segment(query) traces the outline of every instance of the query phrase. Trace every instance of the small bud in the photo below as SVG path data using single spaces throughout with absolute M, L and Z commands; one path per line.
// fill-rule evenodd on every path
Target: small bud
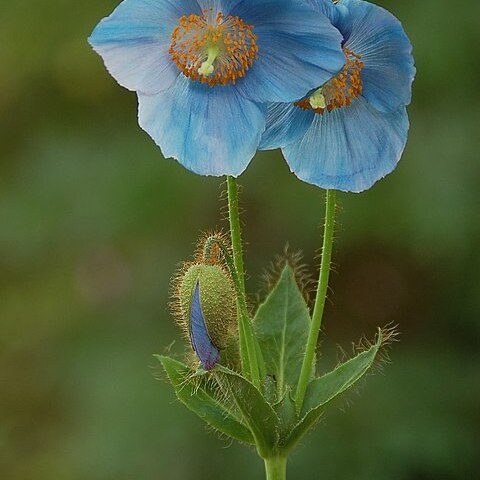
M 220 351 L 225 350 L 232 342 L 232 337 L 235 337 L 236 315 L 236 306 L 235 291 L 231 279 L 221 266 L 217 265 L 191 264 L 185 269 L 183 274 L 178 279 L 176 296 L 178 300 L 178 320 L 190 339 L 192 346 L 205 369 L 209 370 L 216 364 L 220 356 Z

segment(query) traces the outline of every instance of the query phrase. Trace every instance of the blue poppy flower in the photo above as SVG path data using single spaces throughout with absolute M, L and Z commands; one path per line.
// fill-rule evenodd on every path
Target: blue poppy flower
M 411 44 L 400 23 L 393 15 L 382 8 L 362 0 L 341 0 L 335 4 L 318 0 L 308 0 L 310 4 L 328 16 L 344 37 L 342 44 L 345 57 L 345 65 L 340 73 L 325 83 L 319 81 L 317 89 L 309 92 L 307 96 L 294 103 L 275 103 L 268 106 L 267 129 L 263 136 L 260 149 L 272 149 L 281 147 L 283 154 L 293 173 L 303 181 L 328 189 L 358 192 L 368 189 L 378 180 L 394 170 L 403 152 L 406 143 L 409 123 L 405 106 L 411 102 L 411 88 L 415 72 Z
M 122 86 L 137 92 L 139 101 L 139 124 L 161 148 L 165 157 L 174 157 L 190 170 L 203 175 L 238 175 L 244 171 L 258 147 L 266 122 L 266 102 L 291 102 L 341 71 L 345 61 L 341 46 L 341 36 L 325 15 L 306 3 L 288 0 L 125 0 L 106 18 L 98 24 L 89 39 L 92 46 L 103 58 L 109 72 Z

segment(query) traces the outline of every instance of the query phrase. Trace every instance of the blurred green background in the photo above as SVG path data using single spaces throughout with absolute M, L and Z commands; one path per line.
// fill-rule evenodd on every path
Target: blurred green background
M 151 140 L 136 125 L 136 96 L 118 87 L 85 41 L 97 21 L 112 11 L 117 1 L 17 0 L 0 2 L 0 59 L 0 479 L 5 480 L 119 480 L 262 479 L 262 465 L 251 450 L 228 442 L 206 432 L 202 422 L 176 402 L 171 388 L 162 380 L 152 354 L 162 352 L 175 340 L 174 351 L 181 351 L 182 343 L 168 311 L 168 282 L 178 263 L 189 257 L 200 230 L 225 225 L 222 180 L 194 176 L 172 160 L 164 160 Z M 480 479 L 479 457 L 480 197 L 478 53 L 480 4 L 469 0 L 382 0 L 382 4 L 400 17 L 413 42 L 418 71 L 410 113 L 412 126 L 408 148 L 396 172 L 362 195 L 342 194 L 331 295 L 324 326 L 322 369 L 333 366 L 336 344 L 347 347 L 364 333 L 372 337 L 378 324 L 400 323 L 402 341 L 394 346 L 386 375 L 372 376 L 345 412 L 334 408 L 320 427 L 292 458 L 288 468 L 292 479 L 411 480 Z M 302 250 L 314 276 L 323 214 L 323 192 L 296 180 L 278 154 L 260 154 L 242 177 L 249 292 L 253 295 L 260 286 L 259 277 L 272 258 L 288 242 L 292 250 Z

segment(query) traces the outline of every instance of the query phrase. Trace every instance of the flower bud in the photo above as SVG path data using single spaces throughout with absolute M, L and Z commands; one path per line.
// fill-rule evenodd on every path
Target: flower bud
M 235 337 L 236 317 L 236 306 L 235 291 L 231 280 L 229 276 L 220 265 L 190 264 L 178 278 L 176 295 L 179 311 L 178 320 L 190 339 L 193 348 L 200 359 L 204 368 L 208 370 L 214 367 L 220 358 L 220 353 L 232 344 L 232 337 Z

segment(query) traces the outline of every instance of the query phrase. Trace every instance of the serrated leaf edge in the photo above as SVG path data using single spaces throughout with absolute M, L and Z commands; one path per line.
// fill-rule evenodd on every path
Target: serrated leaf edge
M 230 417 L 232 422 L 238 423 L 252 438 L 248 438 L 247 436 L 241 437 L 235 437 L 235 439 L 241 442 L 245 442 L 251 444 L 255 444 L 255 440 L 253 435 L 249 426 L 244 424 L 242 420 L 238 417 L 237 413 L 229 409 L 226 405 L 222 404 L 215 398 L 203 387 L 198 387 L 216 406 Z M 188 366 L 170 357 L 161 355 L 154 355 L 161 363 L 174 389 L 177 399 L 188 409 L 194 413 L 211 427 L 216 430 L 230 437 L 233 437 L 230 433 L 223 431 L 209 421 L 204 417 L 199 415 L 193 408 L 178 395 L 177 390 L 167 369 L 164 364 L 163 360 L 166 359 L 174 362 L 186 370 L 191 370 Z
M 328 404 L 335 400 L 339 396 L 346 391 L 362 378 L 372 366 L 383 342 L 383 332 L 380 328 L 378 331 L 376 342 L 368 349 L 358 354 L 354 357 L 338 366 L 333 370 L 318 378 L 312 381 L 319 380 L 329 375 L 331 375 L 340 368 L 353 361 L 360 355 L 375 351 L 371 361 L 354 379 L 347 383 L 333 395 L 316 407 L 314 407 L 304 413 L 303 417 L 299 421 L 294 427 L 287 438 L 283 447 L 287 452 L 292 450 L 298 443 L 301 439 L 313 426 L 321 417 Z M 295 435 L 297 429 L 306 422 L 310 423 L 299 434 Z M 308 417 L 313 417 L 309 422 Z

